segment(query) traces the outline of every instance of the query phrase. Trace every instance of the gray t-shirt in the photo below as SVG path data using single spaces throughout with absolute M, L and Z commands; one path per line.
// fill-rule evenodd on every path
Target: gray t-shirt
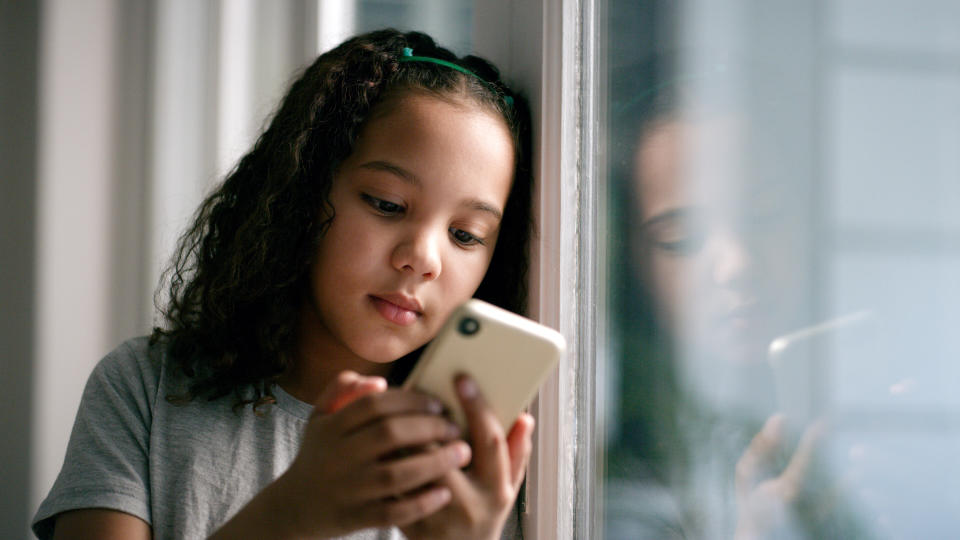
M 154 539 L 206 538 L 262 489 L 286 470 L 299 450 L 302 433 L 312 408 L 275 386 L 276 405 L 262 407 L 263 416 L 255 415 L 249 406 L 235 413 L 233 396 L 213 401 L 198 398 L 182 406 L 169 403 L 166 396 L 182 394 L 185 382 L 167 365 L 162 346 L 149 346 L 147 337 L 127 341 L 99 362 L 87 382 L 67 450 L 65 463 L 52 489 L 34 517 L 33 530 L 41 540 L 52 537 L 55 515 L 65 511 L 83 508 L 108 508 L 137 516 L 151 525 Z M 362 531 L 347 537 L 353 540 L 403 538 L 396 529 Z

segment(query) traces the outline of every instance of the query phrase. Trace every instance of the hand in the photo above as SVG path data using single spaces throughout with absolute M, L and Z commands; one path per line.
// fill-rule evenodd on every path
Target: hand
M 388 390 L 384 379 L 377 377 L 365 377 L 345 371 L 320 397 L 306 427 L 301 449 L 290 468 L 274 483 L 274 492 L 291 514 L 289 520 L 296 535 L 325 537 L 342 535 L 362 528 L 409 524 L 435 512 L 451 500 L 451 489 L 436 482 L 469 463 L 470 449 L 463 441 L 454 440 L 459 434 L 456 427 L 440 415 L 442 407 L 435 399 L 423 395 L 399 390 Z
M 504 434 L 503 428 L 479 391 L 473 380 L 466 376 L 459 376 L 455 383 L 468 423 L 473 452 L 473 462 L 468 470 L 453 470 L 445 475 L 440 484 L 451 491 L 452 499 L 449 505 L 426 518 L 402 528 L 405 535 L 412 540 L 433 538 L 482 539 L 498 539 L 518 493 L 531 452 L 534 421 L 532 416 L 523 412 L 514 423 L 508 435 Z
M 772 477 L 766 474 L 777 451 L 782 446 L 784 417 L 779 413 L 768 418 L 761 430 L 753 439 L 736 465 L 735 484 L 738 513 L 735 539 L 744 540 L 757 538 L 780 537 L 784 534 L 788 537 L 798 534 L 797 523 L 792 519 L 793 506 L 808 480 L 810 466 L 817 444 L 822 437 L 824 426 L 822 421 L 815 422 L 805 429 L 796 450 L 781 473 Z
M 387 391 L 387 383 L 384 378 L 375 376 L 364 376 L 352 371 L 340 372 L 334 382 L 329 385 L 317 399 L 314 409 L 323 414 L 335 413 L 353 401 L 366 395 Z

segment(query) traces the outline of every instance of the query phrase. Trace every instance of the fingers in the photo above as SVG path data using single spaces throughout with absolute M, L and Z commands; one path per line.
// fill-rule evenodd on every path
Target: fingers
M 535 423 L 533 417 L 527 413 L 521 413 L 511 429 L 507 437 L 507 445 L 510 458 L 510 480 L 515 489 L 519 489 L 532 451 L 532 435 Z
M 821 421 L 816 421 L 805 429 L 797 448 L 780 477 L 785 499 L 790 500 L 794 499 L 801 489 L 807 477 L 816 448 L 825 430 L 825 423 Z
M 351 454 L 351 460 L 364 462 L 384 458 L 402 449 L 427 446 L 439 442 L 445 442 L 461 437 L 460 429 L 444 417 L 437 415 L 416 414 L 390 417 L 366 424 L 346 437 L 345 443 L 355 450 Z
M 370 423 L 389 416 L 414 414 L 440 415 L 443 410 L 443 405 L 436 399 L 422 394 L 395 389 L 389 389 L 381 393 L 364 395 L 344 406 L 339 412 L 335 421 L 336 427 L 340 433 L 346 435 L 358 430 Z
M 503 429 L 494 413 L 485 400 L 474 380 L 466 375 L 458 375 L 454 382 L 469 428 L 470 439 L 474 454 L 473 463 L 474 471 L 478 477 L 493 484 L 510 479 L 510 459 Z
M 337 377 L 324 391 L 318 399 L 315 406 L 315 412 L 319 414 L 326 414 L 335 412 L 351 402 L 365 395 L 384 391 L 388 388 L 385 378 L 364 376 L 352 371 L 342 371 Z
M 420 491 L 409 494 L 399 499 L 386 499 L 365 505 L 356 512 L 361 515 L 360 520 L 365 526 L 381 527 L 394 526 L 400 527 L 411 524 L 435 513 L 449 503 L 451 499 L 451 493 L 448 487 L 442 486 L 430 486 Z
M 735 486 L 737 491 L 742 494 L 748 491 L 758 482 L 766 467 L 770 463 L 781 443 L 784 419 L 783 414 L 775 414 L 768 419 L 760 431 L 753 438 L 736 465 L 735 476 Z
M 450 472 L 466 465 L 470 460 L 471 454 L 469 446 L 464 441 L 455 441 L 443 446 L 439 446 L 402 458 L 381 462 L 362 472 L 355 484 L 359 497 L 368 498 L 397 497 L 437 481 Z

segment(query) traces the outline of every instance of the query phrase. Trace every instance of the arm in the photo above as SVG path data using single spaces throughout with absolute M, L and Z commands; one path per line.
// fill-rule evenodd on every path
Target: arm
M 52 538 L 55 532 L 72 531 L 62 523 L 111 525 L 114 520 L 88 522 L 83 516 L 102 515 L 109 510 L 123 518 L 138 519 L 144 523 L 150 519 L 148 445 L 152 411 L 151 403 L 156 396 L 158 371 L 149 359 L 145 340 L 131 340 L 116 349 L 99 362 L 88 378 L 70 437 L 62 468 L 53 486 L 34 517 L 33 529 L 38 538 Z M 95 510 L 95 514 L 80 514 L 81 510 Z M 81 535 L 90 538 L 98 536 Z
M 105 540 L 148 540 L 152 539 L 152 533 L 149 525 L 139 518 L 119 511 L 103 509 L 84 509 L 65 512 L 56 517 L 53 540 L 66 540 L 95 538 Z

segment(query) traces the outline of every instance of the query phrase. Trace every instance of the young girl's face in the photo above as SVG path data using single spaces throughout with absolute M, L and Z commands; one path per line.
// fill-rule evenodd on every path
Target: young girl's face
M 634 171 L 639 197 L 637 209 L 643 220 L 641 241 L 645 243 L 637 252 L 650 274 L 660 314 L 687 350 L 705 352 L 711 357 L 740 362 L 765 362 L 770 341 L 788 328 L 793 313 L 801 303 L 796 294 L 802 291 L 795 269 L 803 267 L 802 252 L 783 243 L 790 231 L 801 229 L 784 210 L 784 196 L 780 191 L 781 181 L 774 175 L 760 175 L 749 166 L 743 123 L 733 116 L 698 120 L 672 119 L 652 127 L 640 142 L 635 155 Z
M 456 306 L 473 296 L 491 261 L 513 176 L 514 152 L 508 128 L 502 119 L 468 102 L 447 101 L 421 93 L 411 92 L 394 99 L 365 125 L 353 151 L 336 172 L 329 196 L 335 216 L 319 243 L 311 275 L 312 301 L 308 332 L 329 351 L 378 363 L 392 362 L 431 340 Z

